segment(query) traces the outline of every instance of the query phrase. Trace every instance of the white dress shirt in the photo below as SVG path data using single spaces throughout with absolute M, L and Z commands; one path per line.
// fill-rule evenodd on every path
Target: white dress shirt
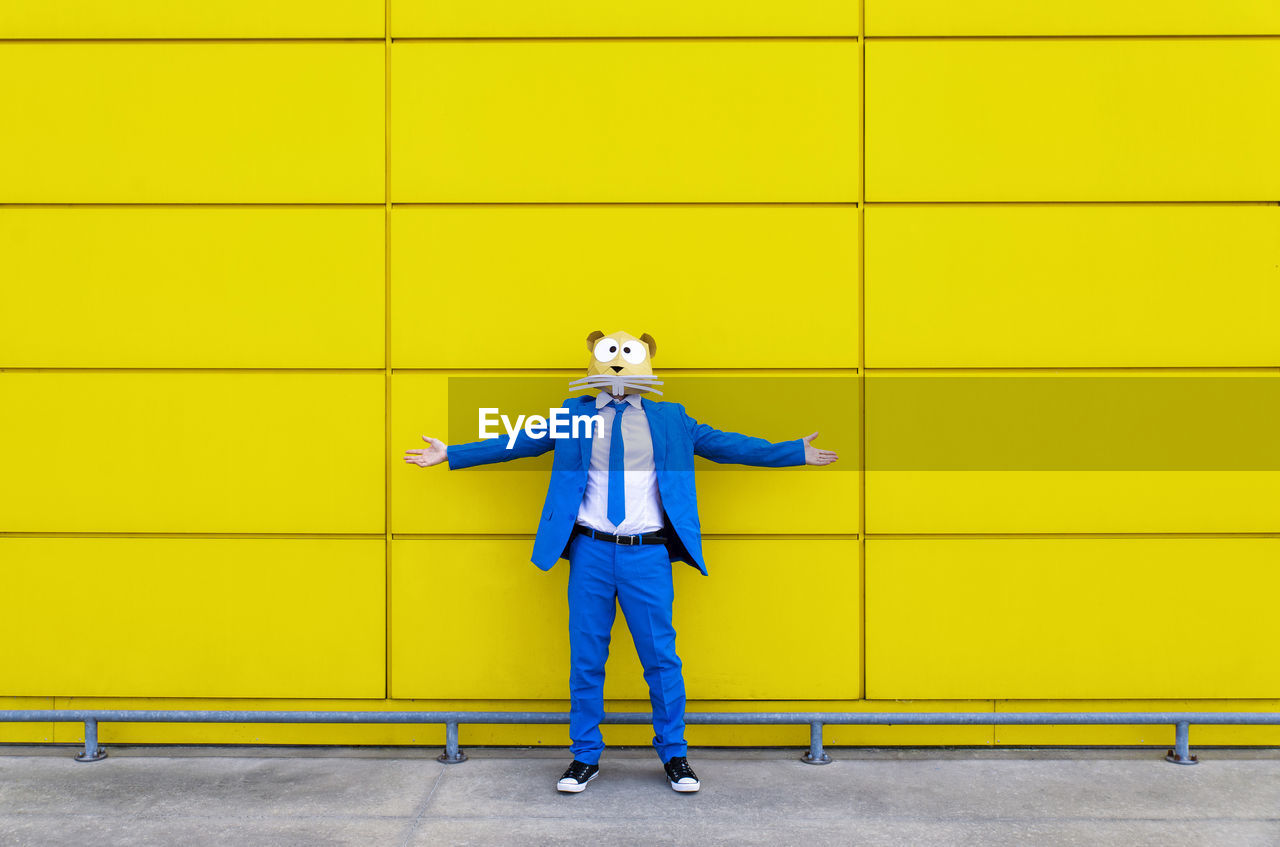
M 614 397 L 603 391 L 596 397 L 596 408 L 603 421 L 603 437 L 593 437 L 586 487 L 577 517 L 578 523 L 593 529 L 613 534 L 630 535 L 663 529 L 663 511 L 657 483 L 650 428 L 639 395 L 629 394 L 624 398 L 630 407 L 626 409 L 621 425 L 624 447 L 625 517 L 621 524 L 615 526 L 608 518 L 609 461 L 613 421 L 617 411 L 611 404 Z

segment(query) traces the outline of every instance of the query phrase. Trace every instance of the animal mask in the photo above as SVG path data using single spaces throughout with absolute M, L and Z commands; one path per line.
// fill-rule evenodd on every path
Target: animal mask
M 600 389 L 615 395 L 645 393 L 663 394 L 654 387 L 664 383 L 652 374 L 651 359 L 656 353 L 656 341 L 647 332 L 638 339 L 622 331 L 606 335 L 598 330 L 589 334 L 586 340 L 591 356 L 586 378 L 571 381 L 570 386 L 575 389 Z

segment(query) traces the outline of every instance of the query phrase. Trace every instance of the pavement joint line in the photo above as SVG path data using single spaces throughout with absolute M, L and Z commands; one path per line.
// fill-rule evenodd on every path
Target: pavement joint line
M 229 814 L 196 814 L 184 813 L 150 814 L 143 812 L 123 812 L 17 811 L 0 811 L 0 820 L 13 817 L 39 818 L 44 817 L 57 819 L 70 818 L 127 818 L 131 820 L 165 821 L 176 820 L 226 820 Z M 278 820 L 335 820 L 402 821 L 411 820 L 411 814 L 397 815 L 304 813 L 290 814 L 248 814 L 236 811 L 235 816 L 237 820 L 265 821 Z
M 957 823 L 961 822 L 1022 824 L 1127 823 L 1211 824 L 1216 823 L 1280 823 L 1280 818 L 1231 817 L 1227 816 L 1196 818 L 1158 816 L 1114 817 L 1093 816 L 1079 817 L 1022 817 L 992 816 L 959 817 L 929 816 L 883 816 L 860 814 L 852 818 L 848 816 L 815 817 L 807 810 L 792 817 L 770 811 L 770 821 L 787 826 L 802 823 L 868 822 L 885 823 Z M 147 817 L 134 813 L 107 814 L 97 813 L 44 813 L 0 812 L 0 821 L 9 818 L 40 818 L 63 819 L 71 817 L 100 819 L 116 817 L 148 821 L 182 821 L 226 820 L 227 815 L 171 815 Z M 237 813 L 236 819 L 247 821 L 330 821 L 345 820 L 398 821 L 409 820 L 408 816 L 332 815 L 312 814 L 284 815 L 245 815 Z M 451 822 L 511 822 L 513 815 L 464 815 L 432 814 L 430 819 Z M 651 823 L 652 816 L 610 815 L 610 823 Z M 581 816 L 536 816 L 523 816 L 525 821 L 581 821 Z M 414 819 L 414 826 L 400 847 L 408 843 L 420 820 Z M 694 821 L 672 820 L 673 823 L 698 823 Z
M 1148 816 L 1117 817 L 1097 815 L 1025 817 L 979 815 L 971 817 L 931 815 L 887 815 L 860 813 L 857 819 L 890 822 L 962 821 L 967 820 L 1013 823 L 1025 823 L 1031 821 L 1074 823 L 1090 821 L 1200 823 L 1237 821 L 1241 822 L 1280 823 L 1280 817 L 1260 817 L 1224 815 L 1200 817 Z M 227 814 L 173 814 L 146 816 L 145 812 L 112 812 L 26 811 L 0 811 L 0 819 L 19 817 L 40 817 L 63 818 L 73 817 L 96 818 L 110 817 L 159 819 L 226 820 Z M 411 819 L 411 815 L 330 814 L 316 813 L 278 814 L 237 814 L 235 818 L 247 820 L 343 820 L 348 819 L 394 821 Z M 466 821 L 470 820 L 483 821 L 511 820 L 511 814 L 494 814 L 490 815 L 434 813 L 428 817 L 444 820 Z M 652 820 L 650 815 L 611 815 L 610 821 L 639 822 Z M 777 821 L 789 821 L 788 815 L 771 808 L 759 810 Z M 526 815 L 529 820 L 564 820 L 571 816 L 553 815 Z M 824 808 L 814 805 L 794 814 L 797 820 L 811 819 L 812 810 Z M 686 802 L 673 793 L 673 802 Z M 570 797 L 560 801 L 566 804 L 574 802 Z M 846 808 L 832 809 L 837 812 L 848 812 Z M 845 815 L 831 820 L 846 820 Z M 574 819 L 581 810 L 575 810 Z
M 450 765 L 441 764 L 438 772 L 426 797 L 420 805 L 415 816 L 410 823 L 407 831 L 399 847 L 408 847 L 419 827 L 421 820 Z
M 925 816 L 875 816 L 871 815 L 814 817 L 807 810 L 792 817 L 771 813 L 769 820 L 780 825 L 790 826 L 801 823 L 848 823 L 865 822 L 888 823 L 1006 823 L 1011 824 L 1138 823 L 1199 824 L 1226 823 L 1280 823 L 1280 818 L 1224 817 L 1182 818 L 1161 816 L 1157 817 L 999 817 L 985 816 L 963 817 Z M 455 822 L 511 822 L 514 815 L 433 815 L 432 820 Z M 519 818 L 523 821 L 555 822 L 560 821 L 582 821 L 580 816 L 526 816 Z M 652 816 L 637 817 L 610 815 L 610 823 L 652 823 Z M 667 822 L 681 824 L 692 824 L 704 821 L 672 819 Z

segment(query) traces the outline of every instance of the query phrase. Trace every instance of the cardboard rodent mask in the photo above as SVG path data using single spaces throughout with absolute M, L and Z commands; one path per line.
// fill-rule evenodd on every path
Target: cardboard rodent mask
M 586 377 L 570 382 L 571 387 L 578 389 L 601 389 L 615 395 L 648 393 L 661 394 L 655 387 L 664 384 L 653 375 L 651 361 L 656 352 L 656 340 L 647 333 L 637 338 L 621 331 L 606 335 L 598 330 L 589 334 L 586 339 L 591 355 Z

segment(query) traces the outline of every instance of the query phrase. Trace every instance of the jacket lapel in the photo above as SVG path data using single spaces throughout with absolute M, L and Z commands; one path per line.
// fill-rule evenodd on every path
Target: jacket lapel
M 660 471 L 666 469 L 666 422 L 663 413 L 665 406 L 642 396 L 640 401 L 650 428 L 655 469 Z
M 591 453 L 593 444 L 594 426 L 590 425 L 586 427 L 587 436 L 576 438 L 580 449 L 581 459 L 581 466 L 583 470 L 588 470 L 590 466 Z M 594 415 L 597 411 L 594 405 L 595 395 L 587 395 L 579 398 L 580 408 L 571 413 L 578 415 Z

